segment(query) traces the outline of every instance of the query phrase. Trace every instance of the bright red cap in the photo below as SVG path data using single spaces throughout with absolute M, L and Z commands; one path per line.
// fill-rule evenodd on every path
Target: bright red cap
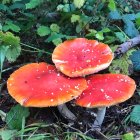
M 88 87 L 76 100 L 76 104 L 81 106 L 84 107 L 90 107 L 88 108 L 97 107 L 109 106 L 114 105 L 123 102 L 131 97 L 134 93 L 136 86 L 134 80 L 129 77 L 125 75 L 119 74 L 96 74 L 98 75 L 94 75 L 87 77 L 87 81 Z
M 76 38 L 78 39 L 68 40 L 62 43 L 55 48 L 53 53 L 52 55 L 52 59 L 56 66 L 58 70 L 59 70 L 66 75 L 72 77 L 84 76 L 86 75 L 95 73 L 108 67 L 110 64 L 113 58 L 113 54 L 111 50 L 108 45 L 101 43 L 95 40 L 90 40 L 83 38 Z
M 58 72 L 54 66 L 44 63 L 32 63 L 24 66 L 15 71 L 10 77 L 7 82 L 7 85 L 9 93 L 14 99 L 22 105 L 24 106 L 39 107 L 56 106 L 64 103 L 69 101 L 78 96 L 87 88 L 87 84 L 85 79 L 83 78 L 70 78 Z

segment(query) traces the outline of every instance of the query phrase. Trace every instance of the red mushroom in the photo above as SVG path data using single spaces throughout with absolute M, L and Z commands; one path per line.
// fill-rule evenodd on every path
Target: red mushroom
M 85 79 L 83 78 L 70 78 L 59 72 L 56 70 L 55 66 L 47 64 L 42 62 L 43 63 L 34 63 L 28 64 L 22 67 L 17 70 L 12 74 L 11 75 L 7 82 L 7 87 L 10 95 L 18 102 L 22 105 L 28 107 L 39 107 L 56 106 L 67 102 L 75 98 L 81 94 L 83 90 L 87 89 L 87 84 Z
M 59 70 L 66 75 L 72 77 L 84 76 L 86 75 L 95 73 L 108 67 L 110 64 L 113 58 L 113 54 L 111 50 L 108 45 L 101 43 L 95 40 L 90 40 L 83 38 L 76 38 L 78 39 L 68 40 L 62 43 L 55 48 L 53 53 L 52 55 L 52 59 L 56 66 L 58 70 Z
M 88 76 L 87 79 L 88 88 L 76 99 L 76 104 L 83 107 L 93 108 L 98 107 L 103 107 L 98 111 L 96 119 L 93 125 L 93 129 L 94 128 L 98 126 L 100 127 L 103 121 L 105 113 L 105 107 L 115 105 L 119 103 L 123 102 L 130 98 L 134 93 L 136 86 L 134 80 L 129 77 L 125 75 L 119 74 L 98 74 L 96 75 Z

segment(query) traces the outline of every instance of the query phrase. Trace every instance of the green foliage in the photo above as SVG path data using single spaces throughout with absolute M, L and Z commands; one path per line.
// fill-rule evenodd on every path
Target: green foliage
M 31 9 L 35 8 L 44 2 L 44 0 L 30 0 L 30 2 L 26 4 L 26 9 Z
M 60 27 L 56 24 L 52 24 L 51 23 L 50 28 L 52 32 L 56 32 L 59 33 L 60 31 Z
M 122 140 L 134 140 L 135 138 L 134 139 L 134 135 L 131 131 L 130 133 L 125 133 L 127 134 L 122 135 Z
M 132 73 L 132 69 L 131 71 L 132 67 L 132 62 L 130 60 L 128 55 L 126 54 L 124 54 L 121 58 L 113 60 L 110 67 L 109 68 L 110 73 L 119 73 L 129 75 L 133 74 Z
M 84 5 L 85 1 L 86 0 L 75 0 L 73 1 L 76 8 L 80 8 Z
M 75 14 L 73 14 L 71 18 L 71 23 L 72 23 L 76 22 L 80 20 L 80 16 Z
M 11 140 L 16 133 L 16 130 L 5 130 L 1 129 L 0 132 L 0 138 L 3 140 Z
M 1 75 L 3 67 L 4 62 L 8 48 L 10 47 L 8 46 L 0 46 L 0 78 L 1 80 Z
M 50 28 L 46 26 L 39 26 L 39 28 L 37 30 L 38 35 L 43 36 L 49 35 L 50 33 Z
M 130 57 L 131 60 L 133 64 L 133 68 L 135 72 L 136 71 L 139 72 L 140 70 L 140 50 L 136 50 L 138 51 L 133 52 L 131 56 Z
M 20 27 L 14 24 L 13 21 L 11 21 L 7 20 L 5 23 L 5 24 L 2 28 L 3 31 L 9 31 L 10 30 L 15 32 L 19 32 L 20 31 Z
M 11 108 L 11 109 L 7 114 L 6 118 L 6 122 L 9 128 L 12 129 L 16 129 L 20 130 L 22 127 L 22 123 L 23 119 L 26 119 L 29 115 L 29 109 L 21 106 L 19 105 L 17 105 Z
M 4 48 L 4 45 L 7 49 L 6 48 L 6 53 L 5 55 L 8 60 L 9 61 L 11 62 L 16 61 L 17 57 L 19 56 L 21 51 L 20 42 L 20 38 L 16 36 L 15 37 L 12 33 L 8 32 L 5 32 L 7 33 L 0 32 L 0 49 L 1 47 Z
M 130 114 L 130 120 L 133 122 L 137 124 L 140 124 L 140 114 L 139 116 L 140 112 L 140 105 L 135 105 L 131 113 Z
M 112 11 L 115 11 L 116 9 L 116 5 L 114 0 L 109 0 L 108 8 Z

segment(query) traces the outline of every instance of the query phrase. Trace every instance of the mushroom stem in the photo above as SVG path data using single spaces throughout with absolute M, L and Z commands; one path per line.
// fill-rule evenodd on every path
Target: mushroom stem
M 103 108 L 98 108 L 98 110 L 96 118 L 92 126 L 93 129 L 99 131 L 101 131 L 101 126 L 103 122 L 105 115 L 106 111 L 106 107 L 101 107 Z
M 58 105 L 57 107 L 61 115 L 65 118 L 69 120 L 74 121 L 76 120 L 76 116 L 67 108 L 66 104 L 60 104 L 62 105 Z

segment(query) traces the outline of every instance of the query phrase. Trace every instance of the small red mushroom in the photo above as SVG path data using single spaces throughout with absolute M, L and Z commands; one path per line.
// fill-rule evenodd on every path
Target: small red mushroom
M 87 77 L 87 80 L 88 88 L 85 90 L 83 92 L 76 100 L 76 104 L 83 107 L 93 108 L 97 107 L 101 107 L 98 112 L 97 115 L 97 116 L 93 125 L 93 128 L 95 128 L 98 126 L 100 127 L 103 121 L 105 113 L 106 108 L 104 107 L 115 105 L 119 103 L 123 102 L 130 98 L 133 95 L 136 88 L 136 86 L 134 80 L 129 77 L 125 75 L 119 74 L 95 74 L 97 75 L 92 75 Z
M 101 43 L 95 40 L 90 40 L 83 38 L 76 38 L 78 39 L 68 40 L 60 44 L 55 48 L 53 53 L 52 55 L 52 59 L 54 63 L 58 70 L 59 70 L 66 75 L 70 77 L 74 77 L 83 76 L 95 73 L 108 67 L 110 64 L 113 58 L 113 54 L 111 50 L 108 45 Z
M 20 68 L 10 75 L 10 77 L 7 82 L 7 87 L 10 95 L 19 103 L 24 106 L 29 107 L 39 107 L 56 106 L 67 102 L 75 98 L 81 94 L 83 90 L 87 89 L 87 84 L 85 79 L 83 78 L 70 78 L 59 72 L 56 70 L 55 66 L 47 64 L 48 63 L 34 63 L 28 64 Z

